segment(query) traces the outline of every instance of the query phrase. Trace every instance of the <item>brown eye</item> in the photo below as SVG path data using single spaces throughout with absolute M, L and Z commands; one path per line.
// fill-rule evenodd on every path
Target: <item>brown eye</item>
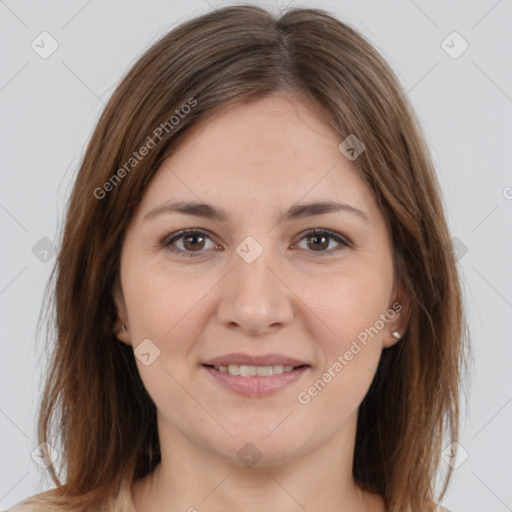
M 323 250 L 324 250 L 328 247 L 329 243 L 329 238 L 323 235 L 315 235 L 308 237 L 308 246 L 312 248 Z
M 191 234 L 183 237 L 184 245 L 185 249 L 194 251 L 199 248 L 201 250 L 204 246 L 205 237 L 204 237 L 200 234 Z
M 351 246 L 350 244 L 345 238 L 338 234 L 327 230 L 319 230 L 315 229 L 306 233 L 301 240 L 307 240 L 307 252 L 313 252 L 318 253 L 318 256 L 329 255 Z M 328 250 L 327 249 L 331 243 L 331 241 L 335 241 L 338 245 Z
M 163 240 L 161 245 L 173 253 L 194 256 L 194 253 L 202 253 L 207 241 L 212 239 L 208 234 L 197 230 L 186 230 L 174 234 L 169 238 Z M 182 247 L 178 246 L 181 242 Z
M 207 251 L 205 249 L 212 249 L 216 247 L 209 234 L 203 231 L 195 230 L 185 230 L 173 234 L 162 241 L 160 245 L 173 253 L 180 255 L 187 255 L 191 257 L 198 256 Z M 350 242 L 340 235 L 331 231 L 315 229 L 305 233 L 300 241 L 307 240 L 305 251 L 318 254 L 319 256 L 330 255 L 351 246 Z M 333 241 L 338 245 L 328 249 Z M 213 246 L 206 247 L 209 240 Z

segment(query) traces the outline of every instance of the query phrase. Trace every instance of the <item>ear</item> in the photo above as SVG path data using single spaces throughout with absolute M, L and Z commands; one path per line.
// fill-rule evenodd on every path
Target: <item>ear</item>
M 121 285 L 119 276 L 118 274 L 112 289 L 112 296 L 116 312 L 116 319 L 113 326 L 113 331 L 118 340 L 126 344 L 131 345 L 131 339 L 127 317 L 127 310 Z M 121 329 L 123 324 L 126 330 Z
M 393 296 L 386 315 L 390 320 L 385 324 L 384 335 L 383 348 L 390 348 L 400 341 L 403 337 L 408 327 L 410 318 L 411 307 L 409 294 L 401 281 L 393 295 Z M 397 332 L 400 336 L 400 338 L 396 338 L 392 333 Z

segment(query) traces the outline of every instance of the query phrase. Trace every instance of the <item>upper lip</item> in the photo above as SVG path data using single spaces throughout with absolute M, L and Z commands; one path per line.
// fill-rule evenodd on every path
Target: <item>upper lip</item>
M 260 366 L 270 366 L 275 365 L 296 366 L 309 365 L 306 362 L 280 354 L 253 355 L 242 353 L 231 353 L 206 360 L 203 364 L 214 366 L 226 366 L 232 364 L 237 365 Z

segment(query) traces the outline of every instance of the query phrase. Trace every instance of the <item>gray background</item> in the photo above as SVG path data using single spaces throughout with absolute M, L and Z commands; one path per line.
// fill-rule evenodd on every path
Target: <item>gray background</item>
M 455 512 L 512 511 L 512 449 L 510 438 L 512 423 L 511 339 L 512 323 L 511 221 L 512 213 L 511 137 L 512 133 L 511 0 L 453 1 L 427 0 L 296 2 L 292 5 L 326 8 L 357 28 L 382 52 L 404 85 L 422 123 L 435 160 L 446 203 L 446 211 L 458 253 L 475 356 L 471 387 L 463 410 L 461 444 L 468 459 L 457 458 L 452 484 L 443 503 Z M 42 293 L 54 258 L 49 241 L 56 241 L 71 183 L 92 130 L 116 83 L 144 49 L 175 25 L 190 17 L 233 3 L 212 0 L 162 1 L 25 1 L 0 0 L 0 144 L 0 232 L 2 240 L 0 287 L 2 343 L 0 367 L 0 509 L 6 509 L 22 499 L 53 486 L 30 454 L 36 448 L 35 415 L 40 393 L 41 372 L 46 358 L 36 334 L 36 324 L 42 301 Z M 58 44 L 57 50 L 45 60 L 30 46 L 34 40 L 43 52 L 40 33 L 46 30 Z M 455 59 L 464 42 L 449 34 L 456 30 L 470 46 Z M 274 11 L 287 4 L 274 2 Z M 50 49 L 50 40 L 45 38 L 44 49 Z

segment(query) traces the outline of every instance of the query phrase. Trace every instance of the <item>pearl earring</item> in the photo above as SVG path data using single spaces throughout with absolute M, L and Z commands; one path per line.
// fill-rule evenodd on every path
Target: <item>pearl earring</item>
M 121 330 L 124 331 L 126 331 L 127 330 L 125 325 L 123 323 L 121 326 Z
M 392 334 L 393 337 L 397 339 L 400 339 L 401 335 L 396 331 L 393 331 Z

